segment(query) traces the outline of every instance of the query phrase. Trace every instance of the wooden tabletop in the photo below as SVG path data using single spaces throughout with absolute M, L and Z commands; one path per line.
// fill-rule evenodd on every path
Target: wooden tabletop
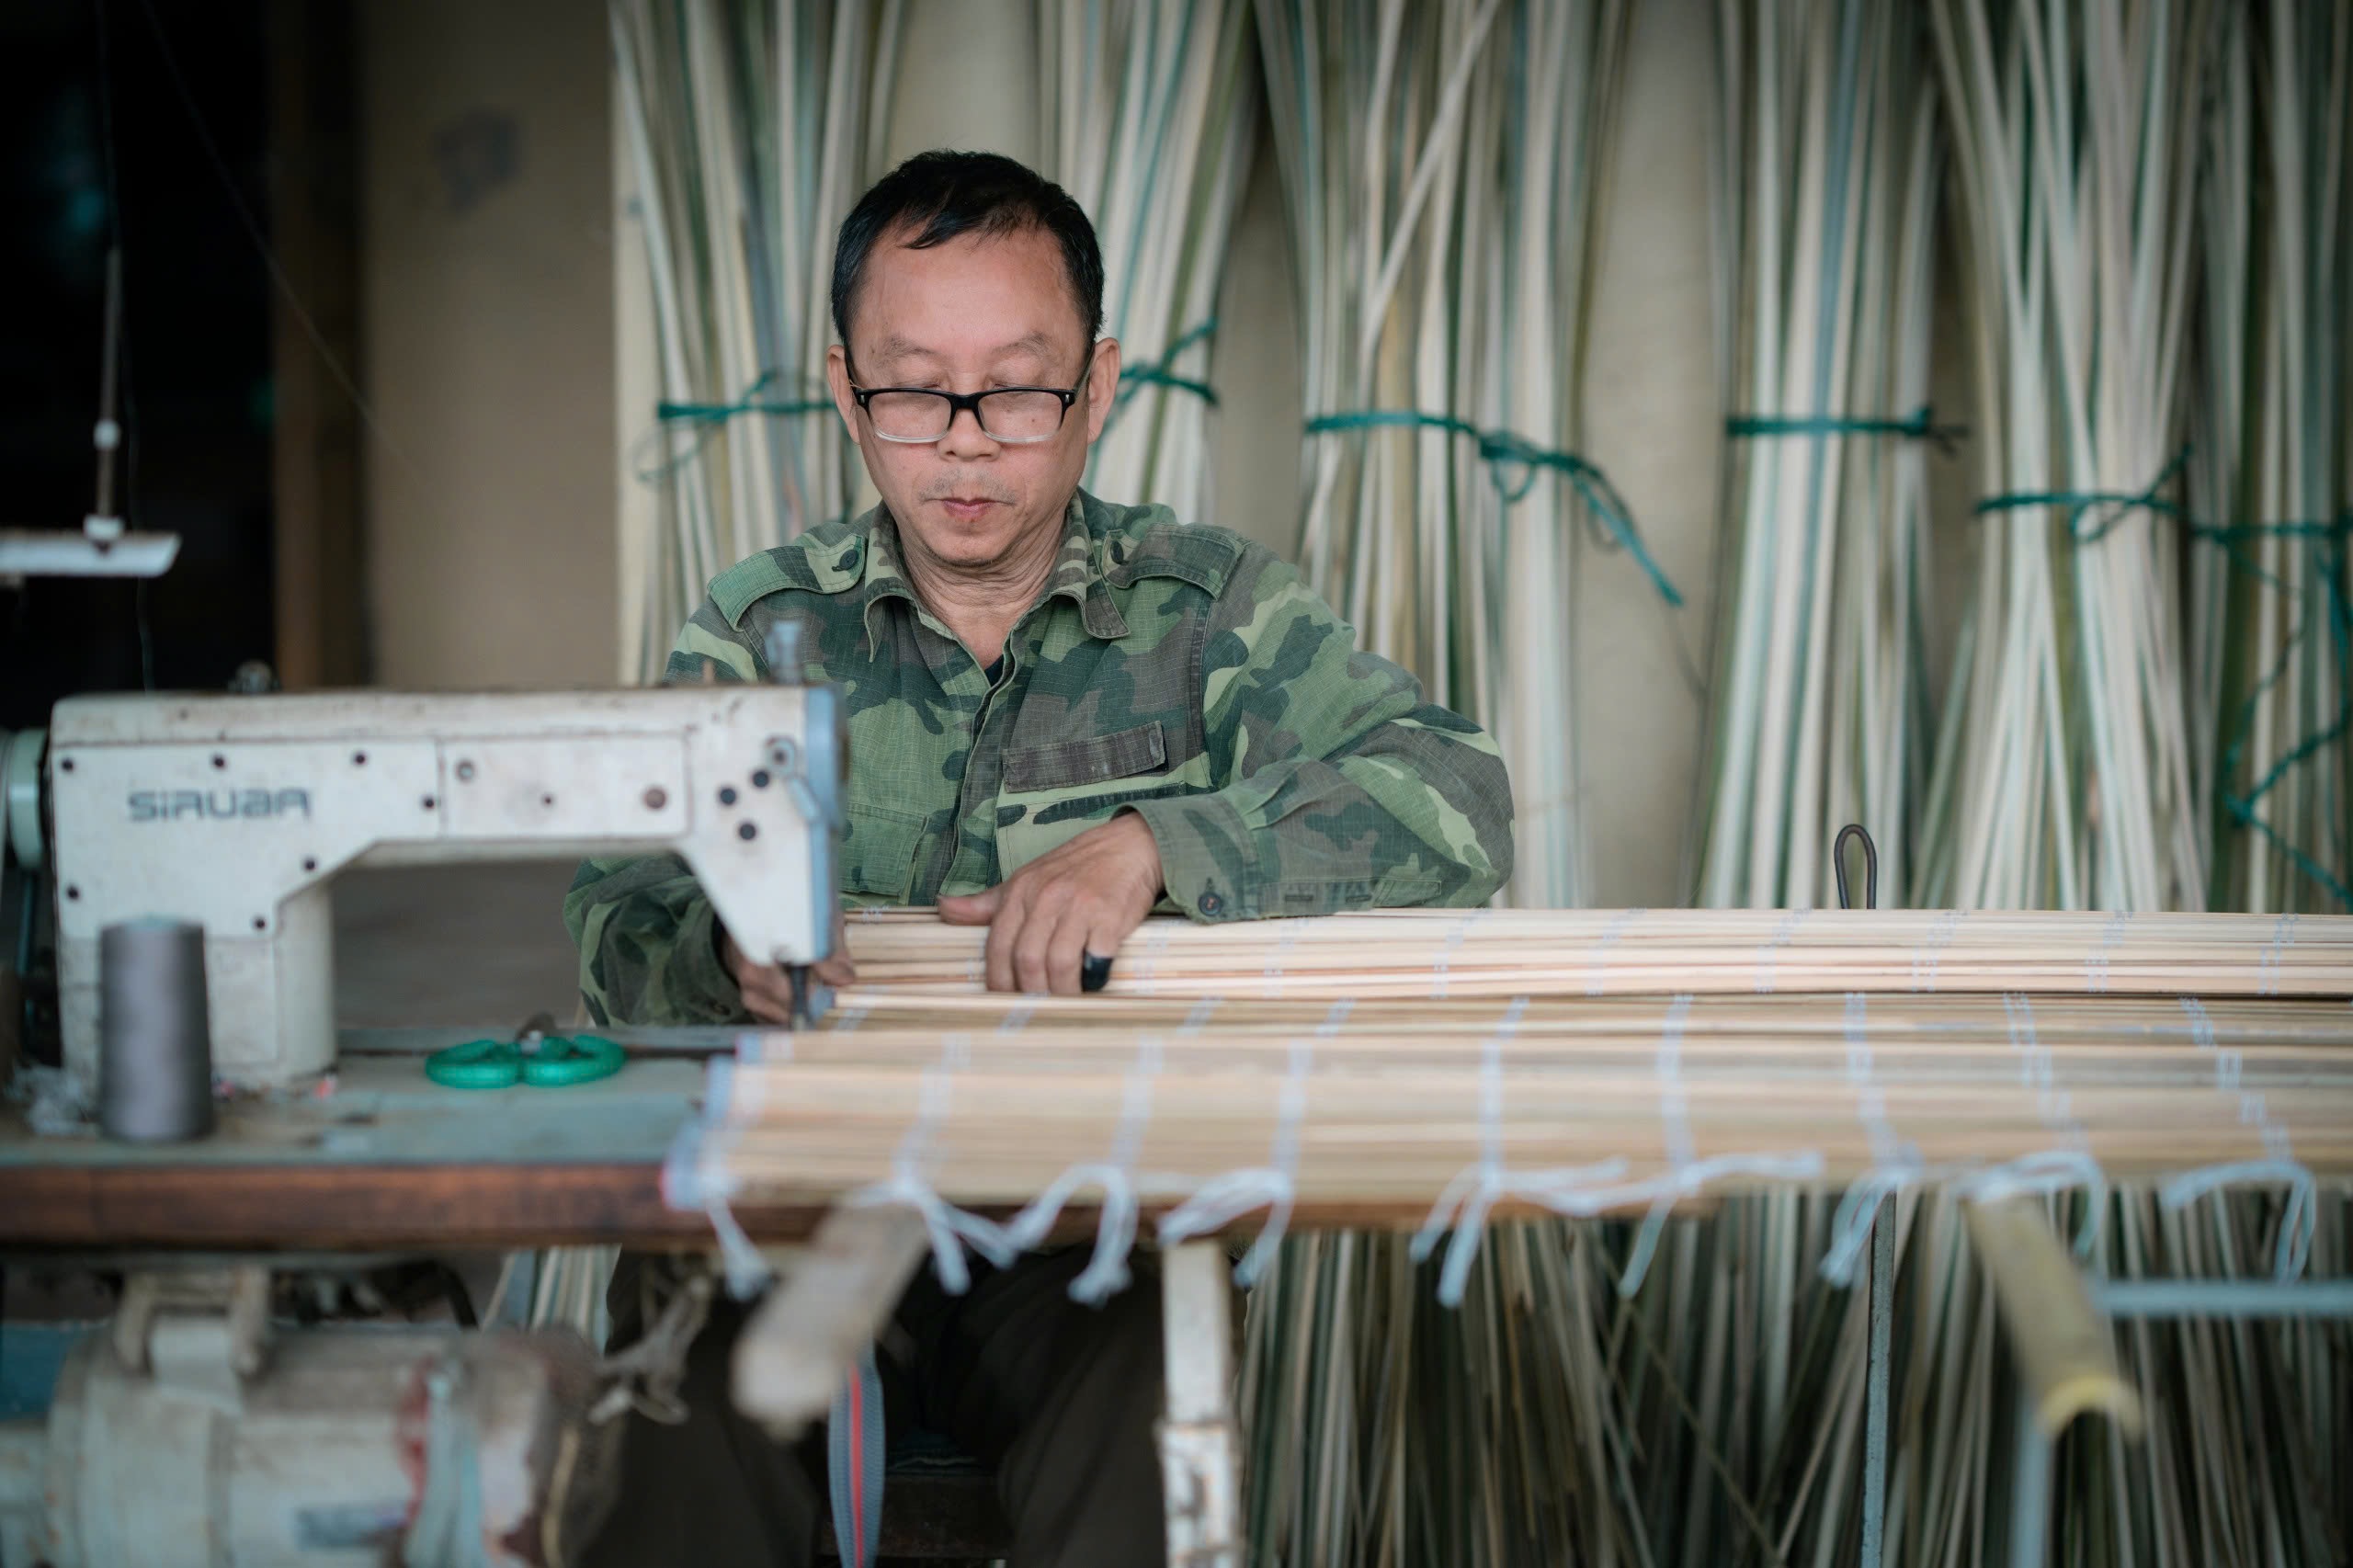
M 710 1246 L 713 1227 L 704 1213 L 669 1210 L 660 1193 L 663 1160 L 700 1101 L 703 1061 L 685 1052 L 635 1056 L 615 1077 L 566 1088 L 445 1089 L 424 1077 L 422 1046 L 460 1038 L 460 1033 L 393 1051 L 345 1051 L 330 1092 L 224 1102 L 213 1134 L 186 1144 L 138 1145 L 100 1138 L 93 1129 L 64 1136 L 36 1136 L 19 1106 L 0 1105 L 0 1249 L 426 1252 L 614 1244 L 652 1250 Z M 759 1243 L 804 1240 L 832 1204 L 815 1194 L 803 1205 L 735 1209 L 734 1219 Z M 1290 1219 L 1296 1228 L 1394 1228 L 1419 1224 L 1425 1215 L 1370 1205 L 1302 1205 Z M 1092 1238 L 1099 1212 L 1082 1200 L 1061 1214 L 1054 1240 Z M 1534 1212 L 1508 1203 L 1495 1219 Z M 1146 1205 L 1144 1234 L 1164 1205 Z M 1247 1232 L 1263 1217 L 1253 1213 L 1233 1228 Z
M 679 1056 L 635 1059 L 612 1079 L 567 1088 L 445 1089 L 425 1079 L 420 1054 L 345 1055 L 329 1093 L 224 1102 L 212 1136 L 180 1145 L 134 1145 L 85 1134 L 35 1136 L 18 1107 L 0 1108 L 0 1246 L 369 1250 L 446 1249 L 614 1243 L 657 1247 L 699 1244 L 711 1233 L 707 1217 L 667 1210 L 659 1192 L 662 1160 L 700 1096 L 701 1062 Z M 754 1213 L 763 1239 L 793 1240 L 812 1228 L 823 1206 Z

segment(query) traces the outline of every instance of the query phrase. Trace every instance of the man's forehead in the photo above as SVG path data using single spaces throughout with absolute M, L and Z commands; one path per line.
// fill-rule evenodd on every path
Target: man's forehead
M 869 256 L 850 322 L 862 357 L 991 361 L 1023 355 L 1057 359 L 1083 346 L 1085 335 L 1061 248 L 1045 230 L 1025 228 L 1007 233 L 971 233 L 923 248 L 908 244 L 916 232 L 903 226 L 888 233 Z
M 897 331 L 887 331 L 878 339 L 874 351 L 879 359 L 898 359 L 918 358 L 944 358 L 968 350 L 965 345 L 949 346 L 928 344 Z M 1025 355 L 1040 358 L 1051 358 L 1058 347 L 1043 330 L 1032 330 L 1011 340 L 981 348 L 982 357 L 992 360 Z

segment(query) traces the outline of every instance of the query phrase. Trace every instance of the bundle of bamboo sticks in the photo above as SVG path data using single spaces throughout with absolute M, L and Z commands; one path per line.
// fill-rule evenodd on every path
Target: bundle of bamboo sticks
M 2353 916 L 1968 911 L 1394 910 L 1330 917 L 1203 926 L 1170 917 L 1149 920 L 1117 954 L 1108 994 L 1138 996 L 1217 996 L 1300 1000 L 1388 997 L 1588 996 L 1669 993 L 1937 992 L 2108 993 L 2163 995 L 2340 995 L 2353 993 Z M 928 910 L 874 910 L 851 915 L 847 940 L 862 990 L 950 994 L 977 993 L 983 981 L 985 929 L 943 926 Z
M 1959 1215 L 1970 1199 L 2042 1190 L 2100 1273 L 2342 1272 L 2353 1123 L 2353 921 L 2325 917 L 1791 912 L 1404 912 L 1220 927 L 1151 921 L 1120 953 L 1109 994 L 1078 999 L 989 994 L 975 977 L 983 935 L 911 911 L 853 915 L 848 934 L 860 975 L 814 1030 L 756 1036 L 727 1063 L 670 1173 L 679 1200 L 904 1202 L 924 1211 L 944 1259 L 996 1256 L 1094 1223 L 1096 1287 L 1115 1289 L 1133 1240 L 1258 1231 L 1245 1369 L 1254 1562 L 1838 1562 L 1859 1537 L 1865 1292 L 1840 1289 L 1887 1194 L 1903 1281 L 1889 1542 L 1911 1562 L 1983 1561 L 2003 1471 L 2001 1335 Z M 2150 1441 L 2127 1450 L 2106 1434 L 2062 1446 L 2065 1496 L 2114 1499 L 2100 1519 L 2141 1540 L 2304 1539 L 2312 1510 L 2283 1483 L 2243 1520 L 2198 1523 L 2222 1483 L 2180 1471 L 2196 1429 L 2281 1433 L 2294 1474 L 2329 1464 L 2337 1440 L 2321 1427 L 2345 1362 L 2323 1329 L 2139 1328 L 2120 1354 L 2154 1419 Z
M 1799 996 L 1314 1005 L 987 998 L 930 1001 L 847 994 L 830 1029 L 767 1037 L 715 1084 L 710 1149 L 737 1190 L 776 1199 L 835 1196 L 891 1180 L 911 1136 L 920 1136 L 925 1181 L 952 1204 L 1022 1205 L 1055 1186 L 1071 1165 L 1120 1157 L 1144 1199 L 1181 1202 L 1226 1172 L 1285 1165 L 1291 1202 L 1313 1212 L 1418 1223 L 1466 1170 L 1491 1164 L 1518 1206 L 1585 1214 L 1649 1203 L 1703 1167 L 1728 1191 L 1802 1180 L 1844 1184 L 1899 1164 L 1956 1177 L 2064 1149 L 2116 1181 L 2164 1180 L 2204 1166 L 2272 1159 L 2283 1146 L 2315 1174 L 2353 1174 L 2353 1011 L 2335 1002 L 2182 1001 L 2139 997 Z

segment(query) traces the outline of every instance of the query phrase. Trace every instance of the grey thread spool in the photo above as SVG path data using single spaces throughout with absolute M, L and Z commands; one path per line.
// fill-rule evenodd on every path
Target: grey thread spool
M 100 1129 L 110 1137 L 137 1142 L 176 1142 L 201 1138 L 213 1129 L 213 1107 L 203 928 L 200 924 L 151 917 L 108 926 L 101 933 L 99 1109 Z

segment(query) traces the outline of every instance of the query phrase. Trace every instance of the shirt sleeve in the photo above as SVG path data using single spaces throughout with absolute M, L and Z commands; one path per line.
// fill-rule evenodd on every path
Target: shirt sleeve
M 715 911 L 684 860 L 674 854 L 589 859 L 584 862 L 564 902 L 563 917 L 579 950 L 581 992 L 589 1015 L 598 1024 L 686 1025 L 738 1022 L 746 1017 L 739 989 L 720 959 Z M 706 600 L 682 631 L 665 668 L 665 684 L 757 681 L 765 677 L 760 662 L 711 601 Z
M 1198 920 L 1322 915 L 1368 907 L 1472 906 L 1485 903 L 1510 875 L 1514 856 L 1510 786 L 1499 748 L 1477 725 L 1426 699 L 1417 679 L 1395 664 L 1355 650 L 1354 633 L 1285 562 L 1254 548 L 1228 581 L 1214 609 L 1203 656 L 1205 737 L 1219 787 L 1211 792 L 1135 804 L 1157 841 L 1169 900 Z

